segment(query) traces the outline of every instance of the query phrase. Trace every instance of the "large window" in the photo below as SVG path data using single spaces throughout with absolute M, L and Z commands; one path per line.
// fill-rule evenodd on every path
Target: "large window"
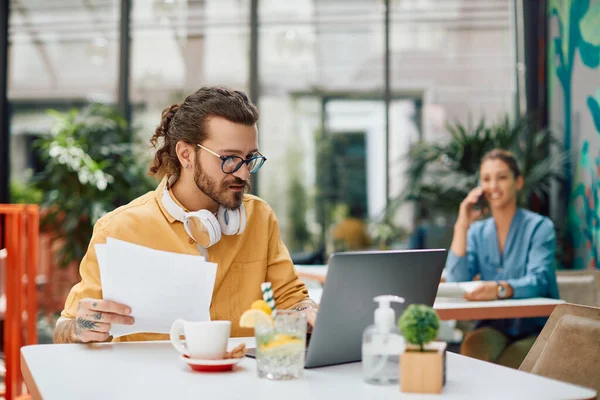
M 445 124 L 457 122 L 474 126 L 483 117 L 489 124 L 497 122 L 507 114 L 513 116 L 515 109 L 515 96 L 516 90 L 513 9 L 514 2 L 505 0 L 447 0 L 443 1 L 431 0 L 391 1 L 390 26 L 391 87 L 394 94 L 414 94 L 419 97 L 422 108 L 406 103 L 396 108 L 392 107 L 390 115 L 390 197 L 395 198 L 402 192 L 407 164 L 402 160 L 415 138 L 415 128 L 424 140 L 443 141 L 450 139 Z M 396 214 L 396 222 L 411 232 L 413 228 L 414 211 L 411 206 L 404 205 Z M 434 245 L 448 247 L 452 230 L 445 229 L 451 234 L 445 235 Z M 453 220 L 442 221 L 441 225 L 451 225 Z
M 426 139 L 442 138 L 447 135 L 443 123 L 456 120 L 466 123 L 471 119 L 475 123 L 481 117 L 495 121 L 506 113 L 513 113 L 516 89 L 515 76 L 515 41 L 513 23 L 513 2 L 505 0 L 448 0 L 444 1 L 428 0 L 412 1 L 393 1 L 391 16 L 391 35 L 390 52 L 392 59 L 391 79 L 394 91 L 420 91 L 424 96 L 423 133 Z
M 260 180 L 260 193 L 275 209 L 280 217 L 283 233 L 293 251 L 321 247 L 332 234 L 331 228 L 353 210 L 368 222 L 378 222 L 388 202 L 387 193 L 393 199 L 404 189 L 405 156 L 412 143 L 420 139 L 446 140 L 445 123 L 457 120 L 464 123 L 483 117 L 493 120 L 513 111 L 515 87 L 511 2 L 504 0 L 481 2 L 467 0 L 429 1 L 390 1 L 390 92 L 389 125 L 386 131 L 386 105 L 383 97 L 385 82 L 385 45 L 384 2 L 331 0 L 286 2 L 262 0 L 259 12 L 261 146 L 269 157 L 269 167 L 263 170 Z M 393 222 L 401 230 L 411 232 L 414 218 L 412 207 L 404 206 L 395 214 Z
M 205 85 L 224 85 L 256 94 L 260 111 L 259 132 L 260 150 L 269 158 L 258 177 L 257 193 L 275 209 L 285 242 L 294 253 L 336 248 L 332 233 L 342 220 L 355 216 L 369 226 L 378 222 L 390 199 L 399 196 L 405 185 L 405 154 L 418 139 L 447 141 L 446 122 L 459 121 L 465 123 L 484 117 L 491 122 L 515 111 L 516 90 L 514 0 L 389 0 L 389 45 L 386 49 L 386 1 L 360 0 L 130 0 L 129 98 L 132 122 L 141 138 L 148 139 L 158 123 L 162 109 Z M 67 109 L 94 101 L 116 104 L 119 91 L 120 52 L 121 0 L 11 0 L 9 97 L 12 104 L 12 176 L 22 180 L 24 168 L 33 164 L 29 151 L 31 136 L 48 129 L 47 108 Z M 392 217 L 395 227 L 410 233 L 415 217 L 412 207 L 404 206 Z M 394 246 L 405 246 L 404 237 L 396 232 Z M 386 82 L 386 53 L 389 57 L 389 78 Z M 390 96 L 388 105 L 384 94 L 387 86 Z
M 77 98 L 110 102 L 115 101 L 118 78 L 119 30 L 119 0 L 85 1 L 55 0 L 12 0 L 9 33 L 10 46 L 9 53 L 9 99 L 54 99 Z
M 375 160 L 370 152 L 385 150 L 379 147 L 384 118 L 382 100 L 373 99 L 374 95 L 380 94 L 383 86 L 383 75 L 378 72 L 384 45 L 383 15 L 380 8 L 368 0 L 351 2 L 302 0 L 293 3 L 263 0 L 260 4 L 259 66 L 261 98 L 260 144 L 269 157 L 269 165 L 261 175 L 259 192 L 274 208 L 279 216 L 284 236 L 293 251 L 309 250 L 322 247 L 329 228 L 343 209 L 360 208 L 366 215 L 378 194 L 372 190 L 374 175 L 386 159 Z
M 65 111 L 72 107 L 81 106 L 89 102 L 115 103 L 117 95 L 119 40 L 119 0 L 74 1 L 68 0 L 10 0 L 8 79 L 8 97 L 11 104 L 11 179 L 22 180 L 28 176 L 28 170 L 36 168 L 33 152 L 32 141 L 39 133 L 47 131 L 52 121 L 46 111 L 51 108 Z
M 131 86 L 131 101 L 133 105 L 133 121 L 143 139 L 149 138 L 160 119 L 161 111 L 170 104 L 182 102 L 186 96 L 202 86 L 220 84 L 247 91 L 248 87 L 249 18 L 250 0 L 157 1 L 135 0 L 132 7 Z

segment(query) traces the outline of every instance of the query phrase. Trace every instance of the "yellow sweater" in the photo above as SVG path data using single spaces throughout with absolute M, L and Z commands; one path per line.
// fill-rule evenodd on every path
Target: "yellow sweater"
M 267 281 L 272 283 L 277 309 L 291 308 L 299 302 L 308 299 L 307 289 L 296 273 L 288 251 L 281 239 L 277 219 L 271 208 L 262 200 L 255 196 L 245 195 L 243 200 L 247 217 L 247 222 L 244 232 L 237 236 L 223 235 L 220 241 L 208 249 L 208 261 L 218 264 L 210 312 L 212 320 L 232 320 L 231 336 L 253 336 L 253 331 L 239 327 L 239 318 L 254 300 L 262 298 L 260 284 Z M 165 210 L 161 200 L 166 181 L 164 178 L 155 191 L 150 192 L 115 210 L 97 221 L 90 244 L 80 266 L 81 281 L 71 289 L 61 316 L 70 319 L 75 318 L 78 302 L 84 298 L 103 298 L 98 263 L 94 245 L 106 242 L 106 238 L 110 237 L 159 250 L 187 254 L 200 255 L 199 250 L 194 242 L 187 234 L 182 223 L 178 221 Z M 113 341 L 168 340 L 168 334 L 141 333 L 121 337 Z M 143 276 L 139 283 L 143 286 Z M 132 314 L 135 318 L 135 309 Z

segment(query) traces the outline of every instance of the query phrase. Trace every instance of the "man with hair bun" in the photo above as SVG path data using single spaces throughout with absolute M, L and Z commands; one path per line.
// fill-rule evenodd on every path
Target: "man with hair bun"
M 54 343 L 80 343 L 108 341 L 111 324 L 134 324 L 136 312 L 125 305 L 103 299 L 98 262 L 94 245 L 106 242 L 109 237 L 163 251 L 204 256 L 209 261 L 218 265 L 210 311 L 211 320 L 231 320 L 231 336 L 252 336 L 252 331 L 239 326 L 240 316 L 255 300 L 262 299 L 261 282 L 271 282 L 277 307 L 306 313 L 309 324 L 314 325 L 317 306 L 308 296 L 307 289 L 296 273 L 288 251 L 281 239 L 277 220 L 273 211 L 265 201 L 247 193 L 250 188 L 250 175 L 256 173 L 267 159 L 258 150 L 257 130 L 258 110 L 243 92 L 221 87 L 204 87 L 187 97 L 183 103 L 169 106 L 162 113 L 161 119 L 150 142 L 157 150 L 148 173 L 162 179 L 156 189 L 105 215 L 95 224 L 92 239 L 80 266 L 81 281 L 72 288 L 54 332 Z M 120 337 L 114 341 L 166 340 L 168 334 L 140 333 Z M 144 285 L 144 277 L 140 276 L 139 285 Z

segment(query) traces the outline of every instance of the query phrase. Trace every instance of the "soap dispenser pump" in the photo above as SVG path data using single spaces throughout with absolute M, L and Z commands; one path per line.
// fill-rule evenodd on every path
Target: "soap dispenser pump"
M 374 298 L 374 301 L 379 303 L 379 307 L 375 310 L 374 317 L 374 324 L 367 327 L 363 333 L 362 354 L 363 375 L 364 379 L 367 383 L 378 384 L 396 384 L 399 380 L 400 354 L 404 352 L 405 348 L 405 341 L 400 331 L 396 325 L 395 310 L 390 306 L 391 302 L 404 303 L 404 298 L 392 295 L 382 295 Z

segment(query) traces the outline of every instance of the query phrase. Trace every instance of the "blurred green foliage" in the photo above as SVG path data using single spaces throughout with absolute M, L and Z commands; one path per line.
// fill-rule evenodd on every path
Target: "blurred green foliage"
M 146 171 L 149 160 L 146 146 L 133 140 L 134 134 L 124 119 L 112 108 L 105 105 L 94 104 L 81 110 L 74 109 L 65 113 L 49 111 L 56 120 L 50 131 L 35 142 L 44 168 L 42 172 L 31 178 L 35 188 L 42 191 L 43 197 L 41 204 L 44 209 L 41 228 L 52 233 L 61 243 L 56 262 L 63 267 L 81 260 L 87 249 L 95 222 L 108 212 L 155 188 L 155 183 L 147 176 Z

